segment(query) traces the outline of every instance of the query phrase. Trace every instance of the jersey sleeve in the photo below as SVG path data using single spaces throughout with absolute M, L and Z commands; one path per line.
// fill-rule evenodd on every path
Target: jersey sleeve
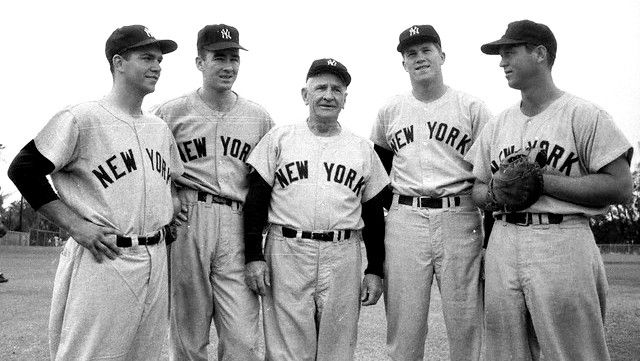
M 272 130 L 264 136 L 253 149 L 248 158 L 247 163 L 252 166 L 269 185 L 273 185 L 279 149 L 276 140 L 275 130 Z
M 68 110 L 63 110 L 55 115 L 36 136 L 34 140 L 37 150 L 45 157 L 52 162 L 55 168 L 53 172 L 58 171 L 77 157 L 77 151 L 76 147 L 78 142 L 79 128 L 76 120 L 73 114 Z
M 491 113 L 484 103 L 480 101 L 478 101 L 471 104 L 472 131 L 472 136 L 475 141 L 479 137 L 482 130 L 489 120 L 491 119 L 492 115 Z
M 491 146 L 493 138 L 493 132 L 496 122 L 490 121 L 483 127 L 478 136 L 478 137 L 465 156 L 466 161 L 472 164 L 474 177 L 485 183 L 487 183 L 490 179 L 492 174 L 491 169 Z
M 624 155 L 630 165 L 633 152 L 633 148 L 627 139 L 614 122 L 611 116 L 605 111 L 601 109 L 579 109 L 574 119 L 574 129 L 576 141 L 576 147 L 580 153 L 579 158 L 583 160 L 585 168 L 591 173 L 596 173 L 602 168 L 622 155 Z
M 362 198 L 362 202 L 366 202 L 374 197 L 387 186 L 390 182 L 389 178 L 385 169 L 380 159 L 374 150 L 369 146 L 369 162 L 371 170 L 370 171 L 369 178 L 365 187 Z
M 391 149 L 387 142 L 386 135 L 387 127 L 385 106 L 379 110 L 379 111 L 373 126 L 370 138 L 373 143 L 385 149 L 390 150 Z
M 168 137 L 170 138 L 170 149 L 171 171 L 171 178 L 175 181 L 179 177 L 185 172 L 183 163 L 180 157 L 176 142 L 170 130 L 167 128 Z

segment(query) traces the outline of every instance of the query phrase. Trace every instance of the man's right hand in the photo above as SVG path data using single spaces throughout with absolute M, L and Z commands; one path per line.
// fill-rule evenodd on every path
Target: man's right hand
M 120 248 L 116 246 L 116 238 L 112 236 L 120 234 L 120 232 L 112 227 L 104 226 L 99 226 L 85 220 L 81 220 L 78 224 L 71 228 L 71 237 L 82 246 L 91 252 L 96 262 L 101 263 L 104 256 L 112 260 L 119 256 L 121 252 Z
M 245 281 L 250 289 L 256 293 L 262 296 L 266 295 L 267 287 L 271 287 L 270 274 L 267 265 L 265 261 L 253 261 L 245 264 Z

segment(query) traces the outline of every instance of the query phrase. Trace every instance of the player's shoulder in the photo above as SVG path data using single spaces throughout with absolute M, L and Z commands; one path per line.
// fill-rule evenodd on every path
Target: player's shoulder
M 368 151 L 369 150 L 373 151 L 373 143 L 371 140 L 359 135 L 348 129 L 343 128 L 340 135 L 345 141 L 358 147 Z
M 466 106 L 471 106 L 476 105 L 485 106 L 484 101 L 478 97 L 467 92 L 452 88 L 448 87 L 447 94 L 458 102 Z
M 263 106 L 256 102 L 238 95 L 238 102 L 240 107 L 245 111 L 254 113 L 257 115 L 261 115 L 266 117 L 270 117 L 269 113 L 268 112 Z
M 92 100 L 66 106 L 53 117 L 56 118 L 66 118 L 71 120 L 80 126 L 86 125 L 89 126 L 98 120 L 111 115 L 102 104 L 102 100 Z
M 561 106 L 570 108 L 575 109 L 581 111 L 598 113 L 605 110 L 602 107 L 591 101 L 582 98 L 577 96 L 570 93 L 565 92 L 559 100 L 561 102 Z
M 402 107 L 405 103 L 410 102 L 414 99 L 413 95 L 409 92 L 404 93 L 396 94 L 386 99 L 385 100 L 380 108 L 380 111 L 384 111 L 391 110 L 397 108 Z
M 192 104 L 195 91 L 191 91 L 189 92 L 174 98 L 167 100 L 156 105 L 151 108 L 150 112 L 157 114 L 159 113 L 168 115 L 173 114 L 183 114 L 193 108 Z

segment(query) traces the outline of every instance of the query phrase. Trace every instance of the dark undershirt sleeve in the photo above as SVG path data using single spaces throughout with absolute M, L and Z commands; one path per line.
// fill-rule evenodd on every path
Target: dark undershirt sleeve
M 53 163 L 39 152 L 33 139 L 16 155 L 8 170 L 8 175 L 23 196 L 35 211 L 46 204 L 59 198 L 48 181 L 46 176 L 54 171 L 55 167 Z
M 245 263 L 256 261 L 265 261 L 262 246 L 262 234 L 268 219 L 268 212 L 271 196 L 272 188 L 255 170 L 248 175 L 249 189 L 245 202 L 243 210 L 245 253 Z
M 374 144 L 374 150 L 378 155 L 384 167 L 389 175 L 392 167 L 394 153 L 391 151 Z M 389 210 L 391 206 L 393 194 L 390 186 L 387 186 L 382 192 L 382 203 L 383 207 Z
M 383 266 L 385 258 L 384 238 L 385 230 L 385 224 L 383 208 L 383 201 L 384 191 L 381 191 L 373 198 L 362 204 L 362 218 L 364 223 L 364 227 L 362 233 L 365 246 L 368 263 L 364 274 L 374 274 L 384 278 Z

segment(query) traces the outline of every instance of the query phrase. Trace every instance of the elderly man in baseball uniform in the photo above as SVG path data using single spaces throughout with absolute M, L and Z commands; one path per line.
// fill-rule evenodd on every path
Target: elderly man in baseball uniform
M 246 50 L 239 43 L 239 34 L 236 28 L 224 24 L 206 25 L 198 32 L 196 66 L 202 72 L 203 84 L 199 89 L 160 105 L 154 112 L 166 121 L 174 135 L 185 167 L 185 175 L 177 180 L 180 199 L 187 210 L 188 222 L 177 227 L 177 241 L 170 246 L 170 356 L 172 360 L 206 360 L 212 318 L 219 338 L 218 360 L 259 360 L 259 298 L 246 286 L 244 279 L 243 204 L 248 189 L 247 174 L 249 169 L 246 162 L 251 151 L 273 125 L 270 115 L 259 105 L 242 97 L 232 90 L 240 65 L 239 49 Z
M 374 146 L 391 177 L 392 201 L 386 221 L 385 247 L 386 251 L 385 274 L 385 295 L 389 354 L 393 360 L 422 360 L 427 332 L 430 295 L 434 274 L 441 293 L 444 317 L 450 348 L 450 360 L 478 360 L 480 353 L 483 323 L 482 292 L 480 277 L 482 238 L 481 217 L 470 196 L 473 179 L 471 164 L 464 160 L 464 156 L 490 116 L 485 104 L 473 97 L 444 85 L 441 67 L 445 60 L 439 35 L 431 25 L 415 25 L 400 33 L 397 49 L 402 55 L 404 68 L 409 75 L 413 91 L 392 98 L 380 110 L 371 136 Z
M 486 253 L 486 360 L 538 360 L 542 352 L 546 360 L 609 360 L 604 331 L 605 299 L 607 284 L 603 263 L 589 226 L 588 216 L 603 212 L 608 204 L 624 202 L 631 195 L 632 183 L 629 167 L 633 149 L 607 112 L 592 103 L 560 90 L 555 86 L 551 72 L 557 52 L 557 43 L 552 31 L 545 25 L 526 20 L 510 23 L 501 39 L 481 46 L 484 54 L 500 55 L 508 86 L 521 91 L 522 100 L 504 111 L 486 126 L 467 156 L 474 164 L 474 174 L 477 178 L 473 188 L 473 199 L 483 208 L 491 204 L 488 185 L 502 160 L 517 151 L 544 152 L 548 156 L 543 171 L 543 194 L 534 204 L 520 212 L 510 213 L 498 211 L 493 214 L 496 219 Z
M 344 106 L 351 77 L 344 65 L 333 59 L 320 59 L 313 62 L 308 72 L 306 85 L 302 90 L 302 97 L 310 112 L 306 122 L 277 128 L 269 132 L 256 147 L 247 162 L 256 170 L 250 174 L 250 186 L 245 212 L 246 272 L 248 285 L 263 297 L 263 306 L 267 359 L 275 361 L 300 360 L 340 361 L 353 359 L 357 336 L 357 327 L 360 305 L 374 305 L 382 293 L 382 281 L 384 218 L 380 193 L 388 183 L 388 177 L 379 159 L 368 142 L 341 127 L 338 117 Z M 361 274 L 361 242 L 364 238 L 368 261 L 363 280 Z M 269 226 L 264 256 L 262 249 L 262 232 L 268 220 Z
M 21 150 L 9 168 L 9 175 L 32 207 L 68 231 L 71 236 L 61 254 L 55 278 L 49 325 L 51 360 L 158 360 L 166 336 L 167 324 L 167 264 L 163 228 L 180 208 L 177 198 L 172 202 L 172 178 L 177 178 L 183 171 L 176 144 L 166 124 L 154 115 L 141 111 L 144 96 L 154 91 L 160 75 L 162 55 L 174 51 L 178 45 L 170 40 L 157 40 L 141 24 L 117 28 L 106 42 L 106 54 L 113 76 L 113 90 L 102 99 L 71 106 L 57 113 L 34 138 Z M 57 195 L 46 180 L 47 173 L 51 176 Z

